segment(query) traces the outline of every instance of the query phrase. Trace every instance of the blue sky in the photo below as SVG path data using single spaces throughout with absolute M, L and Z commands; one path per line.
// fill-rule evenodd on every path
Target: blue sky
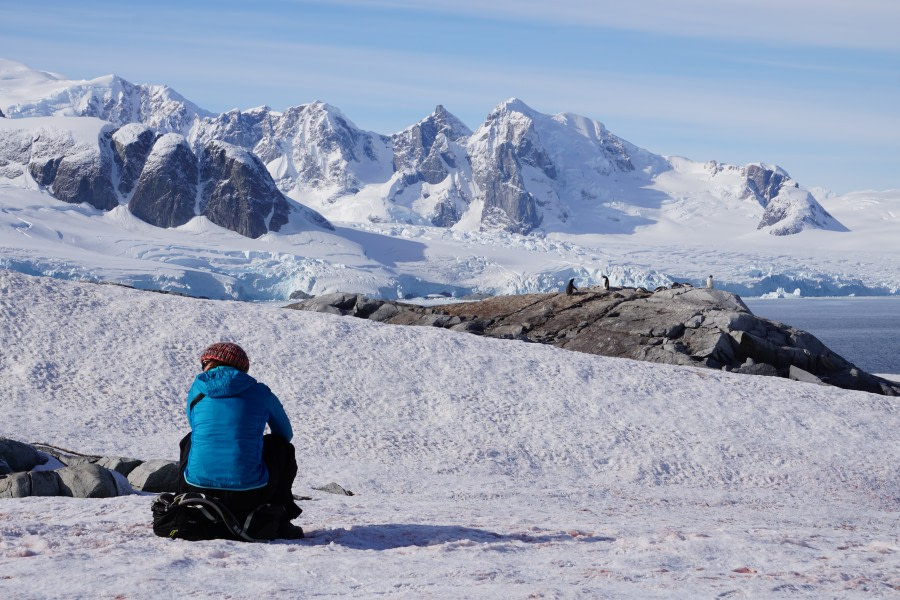
M 115 73 L 135 83 L 164 83 L 207 110 L 218 112 L 267 104 L 276 110 L 321 99 L 339 108 L 361 128 L 388 134 L 420 121 L 440 103 L 475 130 L 497 103 L 515 95 L 541 113 L 575 112 L 603 122 L 614 134 L 656 153 L 738 164 L 762 162 L 780 165 L 804 186 L 825 186 L 836 191 L 900 188 L 900 6 L 896 0 L 653 0 L 620 1 L 537 0 L 331 0 L 136 2 L 85 1 L 0 2 L 0 56 L 80 80 Z

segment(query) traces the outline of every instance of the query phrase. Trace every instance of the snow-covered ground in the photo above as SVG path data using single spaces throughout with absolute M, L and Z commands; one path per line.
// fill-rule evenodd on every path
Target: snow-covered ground
M 105 214 L 88 206 L 66 204 L 19 181 L 0 185 L 0 268 L 61 278 L 112 281 L 144 288 L 162 289 L 215 298 L 254 300 L 285 300 L 294 291 L 316 294 L 338 291 L 360 292 L 390 299 L 444 293 L 460 296 L 472 293 L 502 294 L 560 290 L 572 276 L 578 286 L 597 285 L 605 273 L 614 285 L 654 287 L 676 281 L 704 282 L 711 273 L 720 287 L 751 297 L 782 288 L 808 295 L 888 294 L 900 291 L 900 192 L 863 193 L 822 200 L 823 204 L 851 228 L 849 232 L 811 230 L 790 236 L 772 236 L 763 232 L 743 233 L 715 222 L 675 223 L 666 220 L 631 234 L 603 235 L 528 235 L 471 232 L 432 227 L 366 223 L 338 223 L 335 232 L 309 230 L 296 233 L 267 234 L 256 241 L 218 227 L 201 216 L 177 229 L 159 229 L 134 218 L 123 205 Z
M 255 545 L 226 541 L 192 542 L 156 538 L 150 529 L 150 495 L 134 495 L 107 500 L 39 498 L 0 501 L 0 596 L 7 598 L 81 598 L 383 596 L 411 598 L 662 598 L 897 597 L 900 593 L 900 416 L 896 399 L 779 379 L 635 362 L 426 328 L 407 328 L 256 304 L 201 300 L 0 272 L 0 388 L 4 389 L 0 436 L 49 443 L 90 453 L 175 459 L 178 439 L 187 431 L 183 400 L 203 346 L 223 338 L 241 343 L 251 356 L 251 371 L 279 394 L 295 427 L 300 471 L 293 491 L 310 497 L 298 522 L 310 533 L 306 540 Z M 355 492 L 350 498 L 311 490 L 332 480 Z

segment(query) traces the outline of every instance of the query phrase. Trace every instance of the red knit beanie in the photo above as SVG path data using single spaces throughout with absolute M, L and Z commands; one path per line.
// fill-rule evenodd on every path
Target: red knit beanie
M 221 342 L 210 345 L 201 355 L 201 363 L 210 360 L 215 360 L 225 365 L 233 367 L 244 372 L 249 371 L 249 358 L 243 349 L 236 344 L 229 342 Z

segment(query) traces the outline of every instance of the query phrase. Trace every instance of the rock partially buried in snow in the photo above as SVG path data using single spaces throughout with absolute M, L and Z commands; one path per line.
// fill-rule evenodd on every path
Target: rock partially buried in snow
M 787 325 L 755 316 L 737 295 L 722 290 L 675 286 L 651 292 L 640 288 L 583 289 L 569 296 L 559 293 L 493 297 L 479 301 L 427 307 L 367 298 L 357 294 L 337 293 L 291 304 L 287 308 L 354 316 L 391 324 L 438 327 L 493 337 L 543 343 L 574 351 L 663 363 L 704 367 L 757 375 L 777 376 L 900 397 L 900 385 L 864 372 L 832 351 L 810 334 Z
M 101 457 L 95 464 L 108 469 L 119 473 L 126 477 L 144 461 L 137 459 L 119 457 Z
M 129 473 L 128 481 L 133 488 L 141 491 L 154 493 L 173 492 L 178 489 L 179 467 L 178 463 L 162 459 L 156 459 L 142 463 Z
M 29 473 L 14 473 L 0 477 L 0 498 L 19 498 L 31 496 L 32 488 Z
M 115 479 L 109 470 L 95 464 L 87 463 L 60 469 L 56 472 L 60 480 L 60 488 L 62 495 L 80 498 L 106 498 L 118 496 L 118 487 Z
M 334 482 L 331 482 L 322 486 L 313 488 L 315 490 L 329 493 L 338 495 L 353 496 L 354 494 L 353 492 L 345 489 L 345 488 Z
M 176 489 L 179 474 L 177 463 L 165 460 L 155 460 L 144 463 L 137 459 L 85 455 L 50 445 L 36 444 L 48 452 L 39 451 L 32 445 L 0 437 L 0 498 L 20 498 L 32 496 L 66 496 L 82 498 L 102 498 L 132 494 L 135 488 L 147 491 L 171 491 Z M 136 471 L 133 485 L 126 476 Z M 31 470 L 40 466 L 42 470 Z
M 0 460 L 5 464 L 8 469 L 7 473 L 14 472 L 28 471 L 39 465 L 43 464 L 47 460 L 33 446 L 20 442 L 6 438 L 0 438 Z M 3 464 L 0 464 L 0 474 L 3 474 Z

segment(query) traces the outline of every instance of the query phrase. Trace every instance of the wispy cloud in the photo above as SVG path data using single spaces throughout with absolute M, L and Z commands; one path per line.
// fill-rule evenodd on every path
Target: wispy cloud
M 851 47 L 900 51 L 900 37 L 897 30 L 900 19 L 900 3 L 893 0 L 856 0 L 851 4 L 844 0 L 655 0 L 628 2 L 617 0 L 459 0 L 327 0 L 329 4 L 463 15 L 472 17 L 516 21 L 529 21 L 666 34 L 676 36 L 722 39 L 745 39 L 768 43 L 839 47 Z M 301 4 L 322 4 L 325 0 L 294 0 Z

